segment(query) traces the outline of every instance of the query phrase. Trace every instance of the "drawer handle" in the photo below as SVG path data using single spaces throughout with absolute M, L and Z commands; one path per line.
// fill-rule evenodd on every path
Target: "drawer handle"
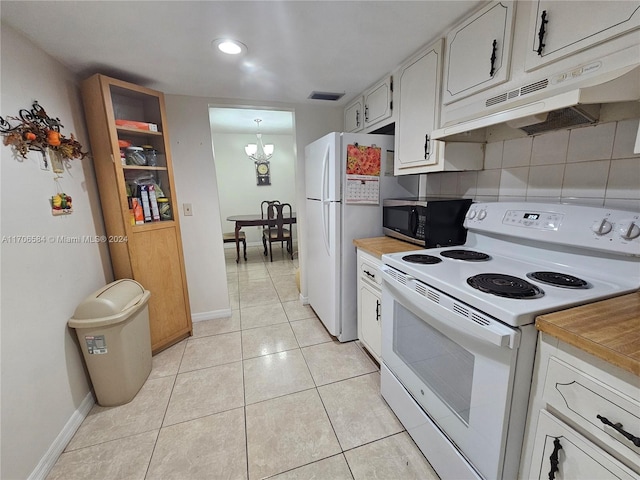
M 635 436 L 630 433 L 625 431 L 621 423 L 613 423 L 606 418 L 598 414 L 596 416 L 602 423 L 611 427 L 633 443 L 636 447 L 640 447 L 640 437 Z
M 552 453 L 549 458 L 550 460 L 551 468 L 548 475 L 549 480 L 555 480 L 555 473 L 559 471 L 559 464 L 558 453 L 562 448 L 560 441 L 557 436 L 554 440 L 554 449 Z
M 370 278 L 375 279 L 375 274 L 373 274 L 366 270 L 364 270 L 364 273 Z

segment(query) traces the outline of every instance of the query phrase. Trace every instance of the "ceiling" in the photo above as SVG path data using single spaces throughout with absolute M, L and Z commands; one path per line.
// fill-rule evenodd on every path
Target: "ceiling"
M 447 30 L 484 2 L 463 0 L 378 1 L 57 1 L 1 0 L 0 11 L 1 20 L 19 31 L 82 78 L 98 72 L 172 94 L 232 99 L 259 105 L 276 102 L 337 105 L 343 106 L 366 88 L 392 70 L 423 45 L 446 34 Z M 224 56 L 215 52 L 211 42 L 220 37 L 230 37 L 247 44 L 248 52 L 239 58 Z M 338 102 L 307 99 L 312 91 L 345 93 Z

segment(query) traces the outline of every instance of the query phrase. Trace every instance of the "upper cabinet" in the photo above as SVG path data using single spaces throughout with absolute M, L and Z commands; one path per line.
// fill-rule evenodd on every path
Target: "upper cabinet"
M 525 71 L 531 71 L 640 27 L 640 1 L 577 1 L 565 2 L 554 0 L 538 0 L 530 13 L 528 42 L 525 63 Z
M 473 153 L 459 158 L 459 163 L 455 164 L 445 159 L 444 143 L 430 139 L 431 133 L 438 125 L 440 112 L 440 86 L 442 62 L 442 40 L 439 40 L 413 56 L 401 67 L 397 76 L 396 97 L 396 114 L 394 174 L 399 175 L 434 172 L 448 170 L 472 170 L 481 169 L 483 156 L 481 148 L 478 144 L 467 144 L 464 149 L 472 149 Z
M 450 31 L 446 38 L 447 44 L 442 101 L 444 105 L 505 82 L 509 77 L 509 66 L 515 7 L 514 2 L 500 1 L 491 3 Z
M 345 131 L 351 133 L 360 132 L 363 128 L 364 123 L 363 118 L 364 107 L 363 96 L 359 95 L 355 100 L 345 107 L 344 117 L 344 127 Z
M 393 80 L 392 76 L 387 76 L 365 91 L 353 101 L 345 108 L 345 131 L 353 133 L 365 130 L 369 131 L 374 127 L 382 126 L 383 121 L 391 118 L 393 111 L 392 97 L 393 85 Z

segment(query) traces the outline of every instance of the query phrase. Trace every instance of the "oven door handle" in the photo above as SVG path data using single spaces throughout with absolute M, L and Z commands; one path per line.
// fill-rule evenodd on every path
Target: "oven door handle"
M 498 347 L 516 349 L 519 345 L 519 332 L 497 322 L 492 322 L 485 325 L 479 323 L 461 313 L 455 313 L 437 302 L 422 294 L 417 292 L 414 288 L 416 281 L 413 277 L 402 273 L 403 281 L 399 283 L 393 276 L 396 272 L 390 273 L 393 269 L 384 265 L 379 268 L 383 275 L 383 295 L 386 287 L 390 292 L 404 307 L 413 306 L 413 310 L 428 312 L 429 319 L 428 323 L 441 332 L 484 341 Z

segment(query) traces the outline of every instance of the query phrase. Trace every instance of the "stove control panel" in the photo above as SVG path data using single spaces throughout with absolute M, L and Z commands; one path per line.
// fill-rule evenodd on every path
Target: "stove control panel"
M 579 205 L 513 202 L 473 203 L 467 213 L 464 226 L 471 231 L 486 232 L 524 238 L 535 241 L 540 241 L 617 253 L 628 254 L 640 257 L 640 212 L 625 211 L 601 207 Z
M 555 213 L 543 212 L 528 210 L 508 210 L 503 217 L 502 223 L 506 225 L 511 225 L 521 227 L 548 230 L 557 230 L 562 222 L 564 215 Z

